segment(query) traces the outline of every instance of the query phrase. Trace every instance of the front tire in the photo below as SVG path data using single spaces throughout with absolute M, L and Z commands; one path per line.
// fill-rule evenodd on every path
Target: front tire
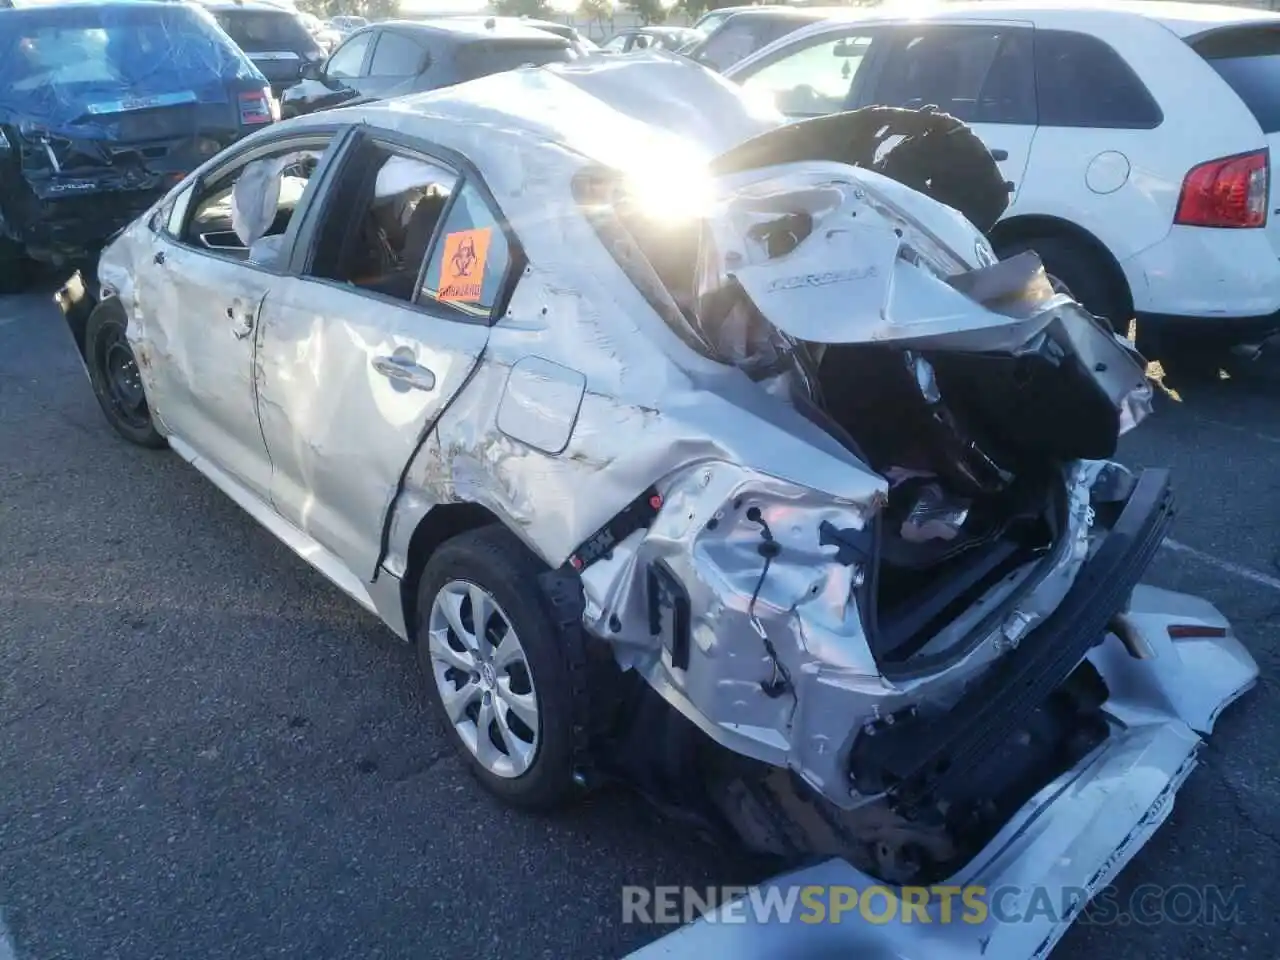
M 87 319 L 85 333 L 85 360 L 95 396 L 109 423 L 125 439 L 141 447 L 159 449 L 166 446 L 165 438 L 155 429 L 147 402 L 136 360 L 126 337 L 127 318 L 118 304 L 107 302 L 97 306 Z
M 494 525 L 460 534 L 440 547 L 427 564 L 418 586 L 416 653 L 428 694 L 456 747 L 477 779 L 493 794 L 513 806 L 544 810 L 565 804 L 576 794 L 575 766 L 583 748 L 587 699 L 582 641 L 558 626 L 540 582 L 545 566 L 505 527 Z

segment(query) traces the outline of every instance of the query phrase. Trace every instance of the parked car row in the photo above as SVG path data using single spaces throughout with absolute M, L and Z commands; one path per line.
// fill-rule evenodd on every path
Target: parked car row
M 655 26 L 625 31 L 604 46 L 605 52 L 649 56 L 674 51 L 720 73 L 794 122 L 867 106 L 933 107 L 970 125 L 1000 165 L 1011 201 L 989 235 L 1002 256 L 1033 248 L 1058 286 L 1122 328 L 1134 318 L 1141 348 L 1173 364 L 1216 359 L 1218 349 L 1280 332 L 1280 227 L 1271 205 L 1271 148 L 1280 128 L 1280 17 L 1260 11 L 1178 3 L 1038 6 L 991 0 L 912 12 L 765 5 L 712 11 L 693 31 Z M 234 46 L 222 42 L 182 4 L 53 4 L 6 12 L 12 23 L 32 25 L 0 67 L 7 89 L 0 104 L 13 118 L 0 124 L 0 174 L 15 185 L 0 202 L 4 225 L 0 264 L 10 286 L 21 277 L 18 254 L 62 260 L 78 246 L 98 243 L 146 205 L 153 178 L 129 169 L 126 189 L 116 191 L 117 177 L 88 178 L 83 148 L 61 158 L 62 143 L 94 141 L 91 164 L 121 170 L 140 156 L 143 169 L 180 169 L 272 118 L 434 89 L 517 67 L 562 62 L 590 55 L 596 48 L 571 26 L 538 20 L 468 15 L 365 24 L 350 16 L 332 24 L 347 34 L 328 55 L 297 13 L 264 0 L 200 0 Z M 179 16 L 218 56 L 206 63 L 175 47 L 161 59 L 182 64 L 148 73 L 143 97 L 123 56 L 154 56 L 143 27 L 113 30 L 110 44 L 94 44 L 96 22 L 161 24 Z M 239 115 L 213 110 L 197 87 L 220 91 L 235 84 Z M 94 229 L 78 227 L 74 205 L 100 193 L 112 202 L 92 205 Z M 87 89 L 105 101 L 111 89 L 123 107 L 76 111 Z M 39 25 L 88 24 L 79 34 Z M 213 85 L 202 73 L 210 67 L 222 73 Z M 179 132 L 195 147 L 175 147 Z

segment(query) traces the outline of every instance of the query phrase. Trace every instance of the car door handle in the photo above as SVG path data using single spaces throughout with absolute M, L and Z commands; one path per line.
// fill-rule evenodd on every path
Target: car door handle
M 992 149 L 990 152 L 994 160 L 998 162 L 1007 161 L 1009 157 L 1008 151 L 1003 149 Z
M 375 357 L 372 361 L 372 365 L 375 370 L 394 382 L 401 383 L 411 388 L 426 391 L 434 390 L 436 379 L 434 373 L 430 370 L 417 364 L 411 356 L 397 353 L 390 356 Z

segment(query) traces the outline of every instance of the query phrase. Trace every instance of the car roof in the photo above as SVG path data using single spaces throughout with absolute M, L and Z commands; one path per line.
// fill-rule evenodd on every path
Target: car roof
M 506 41 L 535 40 L 552 44 L 559 43 L 569 46 L 570 40 L 521 21 L 517 18 L 442 17 L 422 20 L 387 20 L 361 28 L 360 32 L 377 27 L 394 27 L 398 30 L 466 42 L 486 40 Z
M 298 14 L 298 10 L 280 3 L 275 3 L 270 0 L 193 0 L 197 5 L 213 12 L 226 12 L 240 10 L 259 12 L 291 14 Z
M 555 32 L 563 31 L 578 36 L 579 32 L 574 24 L 524 16 L 487 15 L 471 13 L 440 13 L 438 14 L 427 14 L 412 20 L 412 22 L 432 22 L 439 21 L 483 23 L 490 20 L 532 27 L 544 32 L 548 30 Z
M 730 22 L 741 22 L 745 20 L 766 19 L 770 20 L 819 21 L 832 18 L 841 19 L 848 17 L 851 13 L 851 8 L 843 7 L 805 7 L 778 5 L 763 5 L 750 7 L 728 8 L 730 12 L 715 29 L 722 29 Z M 865 17 L 873 12 L 869 10 L 862 13 Z
M 687 59 L 671 53 L 644 51 L 628 57 L 588 57 L 569 62 L 510 70 L 433 91 L 306 114 L 275 125 L 277 132 L 336 122 L 362 123 L 415 135 L 468 156 L 494 188 L 493 176 L 512 186 L 511 194 L 535 203 L 535 196 L 517 188 L 544 155 L 567 170 L 589 160 L 613 168 L 649 162 L 655 157 L 714 156 L 783 122 L 781 116 L 746 103 L 739 86 Z M 718 123 L 707 124 L 706 116 L 717 116 Z
M 1260 9 L 1184 0 L 962 0 L 958 2 L 899 2 L 890 1 L 873 9 L 836 8 L 823 11 L 824 18 L 836 23 L 855 21 L 955 19 L 978 20 L 1026 21 L 1043 27 L 1058 26 L 1069 21 L 1077 24 L 1084 18 L 1102 24 L 1120 24 L 1137 18 L 1158 23 L 1180 37 L 1190 37 L 1216 28 L 1240 25 L 1280 23 L 1280 13 Z M 818 8 L 793 8 L 804 13 Z M 750 11 L 742 11 L 733 18 L 750 15 Z M 761 9 L 777 13 L 777 7 Z M 805 35 L 820 31 L 815 27 Z

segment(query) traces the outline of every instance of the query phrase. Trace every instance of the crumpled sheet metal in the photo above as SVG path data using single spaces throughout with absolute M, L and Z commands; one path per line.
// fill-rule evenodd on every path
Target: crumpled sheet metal
M 583 573 L 589 628 L 611 640 L 621 665 L 637 669 L 659 693 L 718 742 L 739 753 L 794 770 L 836 805 L 853 809 L 865 800 L 849 792 L 840 756 L 846 739 L 874 716 L 926 701 L 942 709 L 959 698 L 966 683 L 1004 653 L 1004 624 L 1016 620 L 1029 630 L 1059 606 L 1085 560 L 1090 544 L 1089 491 L 1104 463 L 1093 461 L 1074 464 L 1065 480 L 1069 494 L 1068 520 L 1051 565 L 1030 585 L 1036 565 L 1029 562 L 931 640 L 921 655 L 954 646 L 1009 596 L 1029 585 L 1024 598 L 948 670 L 896 681 L 886 680 L 874 660 L 850 589 L 858 568 L 834 562 L 834 548 L 818 546 L 817 530 L 825 520 L 837 528 L 860 527 L 865 519 L 859 510 L 726 463 L 691 466 L 664 486 L 665 505 L 649 531 L 634 534 Z M 688 669 L 675 669 L 659 640 L 648 634 L 645 570 L 655 559 L 664 562 L 689 592 L 693 641 Z M 775 669 L 753 618 L 767 636 L 796 692 L 773 698 L 761 695 L 761 683 L 775 679 Z M 760 526 L 747 516 L 755 507 L 783 549 L 761 581 Z M 608 626 L 615 616 L 622 629 Z
M 113 4 L 95 7 L 83 5 L 64 7 L 41 5 L 5 13 L 5 32 L 0 37 L 0 111 L 24 133 L 49 132 L 60 136 L 105 141 L 128 139 L 121 130 L 136 110 L 173 104 L 227 104 L 227 80 L 265 79 L 204 10 L 193 5 Z M 56 82 L 63 73 L 74 75 L 76 83 Z
M 1222 711 L 1255 685 L 1259 669 L 1219 611 L 1202 599 L 1141 585 L 1135 589 L 1125 620 L 1152 652 L 1151 659 L 1135 660 L 1112 633 L 1089 655 L 1111 690 L 1105 710 L 1118 724 L 1104 746 L 1040 790 L 965 868 L 947 882 L 959 888 L 1011 891 L 1000 904 L 1002 912 L 1022 919 L 1001 924 L 990 910 L 980 922 L 964 922 L 962 905 L 955 901 L 946 923 L 940 894 L 929 898 L 926 921 L 918 915 L 903 923 L 901 909 L 886 923 L 867 923 L 853 909 L 838 922 L 800 923 L 800 904 L 788 923 L 751 904 L 785 903 L 806 886 L 885 890 L 883 883 L 838 859 L 777 876 L 761 884 L 741 904 L 679 929 L 628 955 L 628 960 L 698 960 L 729 955 L 742 960 L 814 960 L 818 958 L 873 957 L 879 960 L 1045 960 L 1081 911 L 1034 909 L 1046 890 L 1056 907 L 1069 903 L 1082 891 L 1090 898 L 1109 885 L 1171 814 L 1176 793 L 1196 766 L 1198 752 Z M 1166 627 L 1172 622 L 1221 630 L 1225 636 L 1171 639 Z M 876 915 L 882 915 L 886 905 L 877 897 Z

